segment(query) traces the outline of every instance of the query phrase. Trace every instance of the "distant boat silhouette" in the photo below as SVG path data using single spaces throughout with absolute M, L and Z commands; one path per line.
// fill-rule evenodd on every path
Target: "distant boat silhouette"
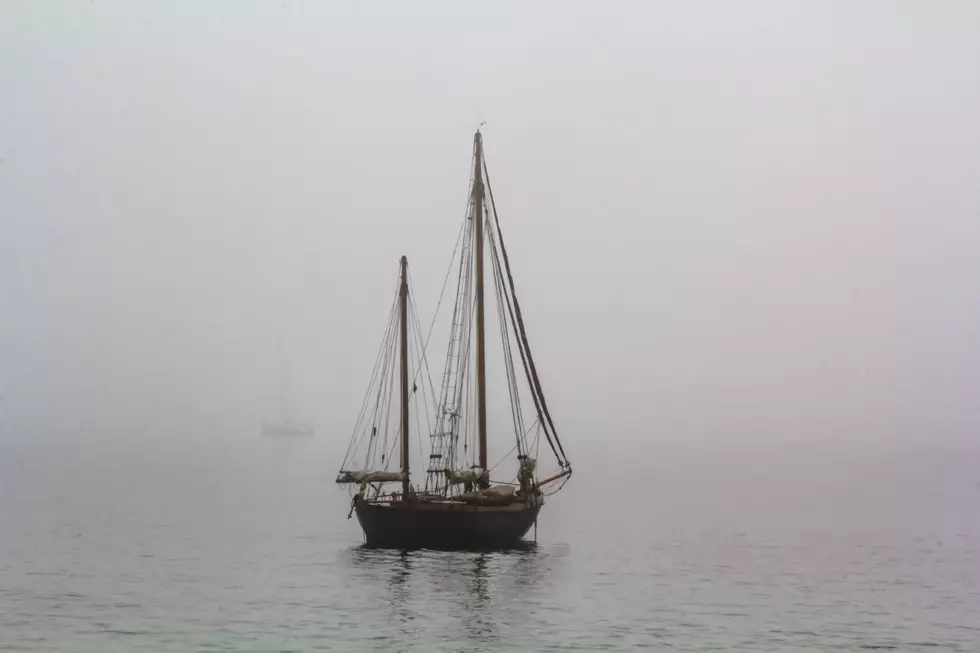
M 262 434 L 266 436 L 314 436 L 314 426 L 309 422 L 295 420 L 291 415 L 289 376 L 285 359 L 280 354 L 279 373 L 279 380 L 278 411 L 275 417 L 270 420 L 263 420 L 261 426 Z

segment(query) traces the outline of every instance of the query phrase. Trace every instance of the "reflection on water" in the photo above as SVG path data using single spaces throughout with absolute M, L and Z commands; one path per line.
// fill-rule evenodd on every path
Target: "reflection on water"
M 476 556 L 474 560 L 473 571 L 472 594 L 481 605 L 489 600 L 487 589 L 487 555 L 483 553 Z
M 408 552 L 401 552 L 392 561 L 392 572 L 388 584 L 388 595 L 393 617 L 403 622 L 412 621 L 416 616 L 407 608 L 410 589 L 409 582 L 413 566 L 413 562 Z
M 487 554 L 476 554 L 472 564 L 472 571 L 468 580 L 469 592 L 463 596 L 462 603 L 464 607 L 463 615 L 465 623 L 465 629 L 470 636 L 480 636 L 492 634 L 495 630 L 488 585 Z
M 417 631 L 413 622 L 420 617 L 440 616 L 446 631 L 485 642 L 492 642 L 507 628 L 516 627 L 527 621 L 537 593 L 544 585 L 546 571 L 555 568 L 564 556 L 536 545 L 503 552 L 453 552 L 380 550 L 360 546 L 349 549 L 346 556 L 359 593 L 373 597 L 379 609 L 384 606 L 389 624 L 399 623 L 401 635 L 412 636 Z

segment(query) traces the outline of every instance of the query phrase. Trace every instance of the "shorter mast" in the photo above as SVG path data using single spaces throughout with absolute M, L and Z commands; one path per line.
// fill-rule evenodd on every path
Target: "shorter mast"
M 407 271 L 407 256 L 402 256 L 400 261 L 401 267 L 401 282 L 399 294 L 400 330 L 400 378 L 401 400 L 401 464 L 403 500 L 407 501 L 409 497 L 410 484 L 409 479 L 409 401 L 408 378 L 408 319 L 407 312 L 408 294 Z

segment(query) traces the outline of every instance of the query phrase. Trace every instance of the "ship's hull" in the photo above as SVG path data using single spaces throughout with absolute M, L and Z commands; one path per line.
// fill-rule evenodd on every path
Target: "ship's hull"
M 355 501 L 354 509 L 365 536 L 367 546 L 376 548 L 466 550 L 518 548 L 524 542 L 523 538 L 534 524 L 542 504 L 474 505 L 455 502 L 407 502 L 375 503 L 359 499 Z

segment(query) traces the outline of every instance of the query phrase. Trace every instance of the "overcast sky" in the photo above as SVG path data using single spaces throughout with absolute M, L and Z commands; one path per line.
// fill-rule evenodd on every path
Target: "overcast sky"
M 970 440 L 980 424 L 980 2 L 958 2 L 503 2 L 43 2 L 0 0 L 0 394 L 0 437 L 118 431 L 134 437 L 239 429 L 250 439 L 275 402 L 277 342 L 289 352 L 299 407 L 344 449 L 384 327 L 399 255 L 409 255 L 423 323 L 433 311 L 465 207 L 473 131 L 482 120 L 490 173 L 542 382 L 570 455 L 651 440 L 827 439 Z M 509 425 L 509 415 L 498 408 L 489 418 Z M 439 370 L 444 344 L 430 351 Z

